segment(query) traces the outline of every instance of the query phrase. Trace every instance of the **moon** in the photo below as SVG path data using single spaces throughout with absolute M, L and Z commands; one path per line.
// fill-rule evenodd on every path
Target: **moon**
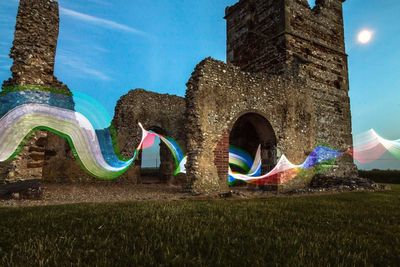
M 373 32 L 370 30 L 363 30 L 358 33 L 358 37 L 357 38 L 359 43 L 363 44 L 367 44 L 371 42 L 373 36 Z

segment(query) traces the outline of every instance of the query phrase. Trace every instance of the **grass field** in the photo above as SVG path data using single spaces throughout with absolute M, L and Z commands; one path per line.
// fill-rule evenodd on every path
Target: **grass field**
M 391 191 L 373 193 L 367 192 L 291 197 L 276 197 L 254 200 L 175 201 L 167 202 L 139 202 L 104 204 L 88 204 L 23 208 L 0 208 L 0 265 L 23 266 L 35 266 L 39 265 L 60 266 L 82 265 L 135 266 L 163 265 L 174 266 L 264 266 L 268 265 L 305 266 L 363 266 L 368 265 L 395 266 L 400 264 L 400 185 L 393 185 Z

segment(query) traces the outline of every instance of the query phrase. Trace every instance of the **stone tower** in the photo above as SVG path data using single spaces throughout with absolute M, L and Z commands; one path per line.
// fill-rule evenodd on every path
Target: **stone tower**
M 315 8 L 310 8 L 307 0 L 284 0 L 278 1 L 268 0 L 240 0 L 237 4 L 226 9 L 227 31 L 227 61 L 239 67 L 244 71 L 286 75 L 293 78 L 299 77 L 305 80 L 307 92 L 313 99 L 315 113 L 319 115 L 315 117 L 316 135 L 316 143 L 323 143 L 342 149 L 352 147 L 352 135 L 349 90 L 347 55 L 345 51 L 343 14 L 342 5 L 345 0 L 317 0 Z M 348 168 L 354 169 L 353 161 L 350 161 Z
M 227 61 L 239 67 L 244 71 L 277 74 L 282 74 L 294 78 L 299 77 L 305 80 L 308 94 L 313 98 L 315 114 L 317 114 L 315 124 L 318 130 L 315 137 L 317 143 L 324 143 L 342 149 L 352 147 L 352 135 L 349 90 L 347 55 L 345 51 L 343 14 L 342 5 L 345 0 L 317 0 L 315 8 L 310 8 L 307 0 L 284 0 L 280 1 L 250 0 L 242 0 L 235 5 L 226 9 L 227 31 Z M 349 167 L 355 169 L 351 161 Z
M 11 69 L 12 73 L 12 78 L 4 82 L 3 86 L 22 85 L 36 85 L 50 87 L 55 87 L 63 90 L 69 92 L 66 86 L 59 82 L 54 76 L 54 70 L 56 49 L 59 30 L 59 13 L 58 2 L 54 0 L 20 0 L 17 17 L 13 45 L 10 55 L 14 62 Z
M 13 60 L 13 64 L 11 68 L 12 77 L 3 83 L 0 99 L 0 115 L 19 105 L 29 103 L 47 104 L 73 110 L 74 104 L 70 90 L 54 76 L 54 70 L 57 42 L 59 31 L 59 11 L 58 2 L 54 0 L 20 0 L 16 22 L 14 38 L 10 56 Z M 53 175 L 55 169 L 59 171 L 54 176 L 61 177 L 66 173 L 71 172 L 68 168 L 72 157 L 68 156 L 69 148 L 66 142 L 53 134 L 45 132 L 36 132 L 33 137 L 29 140 L 21 153 L 13 162 L 1 164 L 0 171 L 2 177 L 9 180 L 20 179 L 42 178 Z
M 326 73 L 336 73 L 338 83 L 334 83 L 335 88 L 341 86 L 347 89 L 347 57 L 345 51 L 342 6 L 343 0 L 318 0 L 314 9 L 310 8 L 307 0 L 281 0 L 277 1 L 267 0 L 240 0 L 237 4 L 226 9 L 227 33 L 227 61 L 239 67 L 244 71 L 280 74 L 289 70 L 297 63 L 312 63 L 313 67 L 321 67 L 321 61 L 328 60 L 336 65 L 326 64 Z

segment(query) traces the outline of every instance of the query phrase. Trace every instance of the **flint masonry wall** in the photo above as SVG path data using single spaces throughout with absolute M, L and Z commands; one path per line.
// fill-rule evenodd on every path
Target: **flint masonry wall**
M 314 107 L 316 114 L 316 143 L 325 143 L 339 149 L 345 150 L 353 145 L 352 134 L 347 55 L 345 50 L 342 3 L 345 0 L 318 0 L 315 9 L 310 9 L 306 1 L 300 0 L 286 1 L 287 25 L 287 47 L 289 64 L 294 61 L 294 57 L 301 58 L 305 63 L 302 69 L 302 75 L 306 78 L 308 91 L 314 100 Z M 351 157 L 345 157 L 337 168 L 332 169 L 332 175 L 347 176 L 356 175 L 357 171 Z
M 227 34 L 227 61 L 237 66 L 240 66 L 243 71 L 254 72 L 262 71 L 275 74 L 285 72 L 288 68 L 285 64 L 286 50 L 286 43 L 285 36 L 281 33 L 285 32 L 285 12 L 282 0 L 276 1 L 266 0 L 268 1 L 258 1 L 254 0 L 244 1 L 242 0 L 233 6 L 226 8 Z
M 187 119 L 187 140 L 188 161 L 187 166 L 188 178 L 192 183 L 193 190 L 201 192 L 209 192 L 222 190 L 227 188 L 228 164 L 229 134 L 233 125 L 240 116 L 247 113 L 257 113 L 266 118 L 272 126 L 276 134 L 278 148 L 295 163 L 301 163 L 312 148 L 315 135 L 313 124 L 314 113 L 312 99 L 305 93 L 303 81 L 284 79 L 279 76 L 269 76 L 253 74 L 241 71 L 238 67 L 208 58 L 200 63 L 196 68 L 189 81 L 186 95 L 187 101 L 186 115 Z
M 116 106 L 114 119 L 113 120 L 113 125 L 117 131 L 118 137 L 118 142 L 121 152 L 124 156 L 131 157 L 142 136 L 141 130 L 138 125 L 139 121 L 146 129 L 174 138 L 184 150 L 186 144 L 185 139 L 184 121 L 185 99 L 177 96 L 166 94 L 160 94 L 146 91 L 142 89 L 136 89 L 121 97 Z M 160 144 L 160 170 L 163 180 L 169 183 L 175 183 L 173 175 L 175 164 L 172 155 L 165 145 Z M 139 158 L 133 167 L 125 174 L 124 178 L 136 182 L 140 182 L 140 173 L 141 159 Z
M 59 30 L 59 13 L 58 2 L 54 0 L 20 0 L 17 17 L 13 45 L 10 55 L 14 62 L 11 69 L 12 73 L 12 78 L 4 82 L 3 86 L 14 85 L 39 85 L 55 87 L 63 90 L 67 93 L 69 92 L 68 88 L 60 82 L 54 76 L 54 69 L 56 49 Z

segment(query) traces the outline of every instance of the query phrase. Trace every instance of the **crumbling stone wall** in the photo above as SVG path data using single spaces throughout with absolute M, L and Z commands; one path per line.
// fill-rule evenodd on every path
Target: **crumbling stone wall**
M 42 178 L 42 169 L 44 164 L 45 156 L 45 148 L 47 136 L 47 132 L 37 132 L 27 143 L 24 147 L 21 153 L 16 158 L 16 159 L 9 163 L 0 163 L 0 169 L 2 169 L 2 179 L 9 182 L 10 181 L 22 179 L 26 178 L 31 179 L 38 179 Z
M 45 157 L 44 163 L 42 171 L 42 180 L 50 182 L 89 182 L 97 180 L 91 176 L 86 170 L 82 169 L 81 165 L 74 157 L 73 152 L 69 144 L 63 139 L 57 135 L 51 133 L 47 133 L 47 138 L 44 151 Z
M 187 140 L 188 161 L 187 165 L 188 179 L 193 182 L 192 186 L 195 191 L 206 192 L 218 191 L 227 187 L 229 135 L 233 125 L 244 113 L 255 113 L 259 114 L 268 120 L 276 134 L 278 148 L 295 163 L 301 163 L 312 149 L 314 133 L 313 121 L 314 113 L 312 100 L 305 92 L 302 81 L 296 80 L 283 79 L 279 76 L 269 76 L 259 75 L 243 72 L 238 67 L 208 58 L 200 63 L 196 68 L 189 82 L 186 96 L 187 100 Z
M 124 156 L 131 157 L 135 148 L 139 144 L 142 134 L 138 123 L 140 122 L 145 128 L 173 138 L 180 144 L 184 150 L 186 141 L 185 143 L 184 125 L 185 99 L 177 96 L 166 94 L 160 94 L 146 91 L 142 89 L 136 89 L 121 97 L 116 106 L 114 119 L 112 123 L 118 134 L 118 142 L 121 152 Z M 160 172 L 166 182 L 172 182 L 175 165 L 171 153 L 162 143 L 160 146 Z M 141 160 L 139 157 L 134 167 L 129 170 L 125 177 L 131 180 L 140 182 L 140 174 Z

